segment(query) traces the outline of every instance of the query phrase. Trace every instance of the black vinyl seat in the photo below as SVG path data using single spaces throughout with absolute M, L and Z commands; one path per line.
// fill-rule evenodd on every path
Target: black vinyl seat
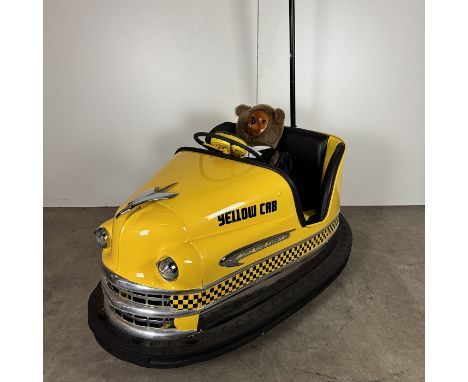
M 292 170 L 289 174 L 298 191 L 302 209 L 304 211 L 318 211 L 319 207 L 323 165 L 328 141 L 328 135 L 304 129 L 285 127 L 283 135 L 277 148 L 278 151 L 284 151 L 289 153 L 292 161 Z
M 331 157 L 322 181 L 323 166 L 327 148 L 327 144 L 329 136 L 325 134 L 305 129 L 285 127 L 282 137 L 277 148 L 278 151 L 288 152 L 292 161 L 292 169 L 289 176 L 296 188 L 299 197 L 301 210 L 297 213 L 303 213 L 303 211 L 316 211 L 307 219 L 307 224 L 309 224 L 323 220 L 327 213 L 334 183 L 340 162 L 344 152 L 344 144 L 340 143 L 336 148 Z M 211 130 L 212 133 L 223 131 L 235 133 L 236 129 L 236 124 L 231 122 L 224 122 Z

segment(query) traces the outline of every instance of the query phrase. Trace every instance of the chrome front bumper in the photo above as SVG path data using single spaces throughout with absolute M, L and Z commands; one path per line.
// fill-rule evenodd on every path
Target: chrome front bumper
M 177 310 L 169 306 L 170 292 L 155 289 L 131 282 L 113 273 L 103 266 L 103 277 L 101 283 L 104 299 L 104 307 L 106 314 L 114 325 L 126 332 L 135 336 L 147 339 L 171 339 L 189 336 L 197 332 L 195 330 L 178 330 L 174 324 L 174 318 L 191 315 L 195 312 Z

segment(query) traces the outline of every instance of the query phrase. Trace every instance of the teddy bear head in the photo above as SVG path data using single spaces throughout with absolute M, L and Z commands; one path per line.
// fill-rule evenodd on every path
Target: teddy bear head
M 268 105 L 261 104 L 251 107 L 242 104 L 236 107 L 235 112 L 238 117 L 236 128 L 236 134 L 246 142 L 249 146 L 268 146 L 276 149 L 284 130 L 284 122 L 285 116 L 284 111 L 278 108 L 275 109 Z

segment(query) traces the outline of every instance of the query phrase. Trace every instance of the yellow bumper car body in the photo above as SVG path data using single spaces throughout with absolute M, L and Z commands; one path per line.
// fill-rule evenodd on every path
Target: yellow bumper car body
M 164 367 L 178 366 L 215 356 L 247 341 L 285 318 L 325 288 L 343 269 L 351 249 L 351 231 L 340 211 L 341 176 L 345 146 L 339 137 L 296 128 L 286 128 L 278 149 L 289 152 L 294 165 L 290 174 L 257 160 L 243 157 L 247 151 L 234 135 L 235 124 L 227 122 L 212 129 L 213 136 L 204 142 L 205 148 L 180 148 L 170 160 L 118 208 L 114 217 L 101 225 L 95 233 L 102 248 L 102 280 L 89 299 L 89 324 L 100 344 L 117 357 L 145 366 Z

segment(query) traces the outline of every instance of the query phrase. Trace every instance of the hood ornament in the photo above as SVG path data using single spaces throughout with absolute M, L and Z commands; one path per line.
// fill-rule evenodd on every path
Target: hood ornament
M 154 201 L 170 199 L 175 197 L 179 194 L 175 193 L 171 193 L 167 192 L 169 190 L 174 187 L 177 183 L 173 183 L 169 185 L 161 188 L 157 187 L 156 188 L 145 191 L 137 196 L 133 199 L 122 209 L 114 216 L 117 220 L 121 215 L 126 213 L 130 211 L 134 208 L 145 203 Z

